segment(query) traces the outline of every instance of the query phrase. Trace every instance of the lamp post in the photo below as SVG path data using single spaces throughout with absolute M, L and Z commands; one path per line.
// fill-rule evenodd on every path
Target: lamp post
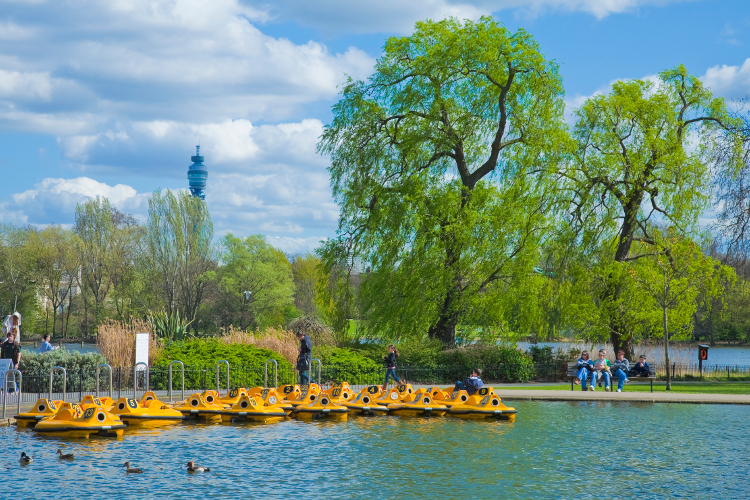
M 249 302 L 251 295 L 251 291 L 245 291 L 243 294 L 244 299 L 243 304 L 243 308 L 242 312 L 243 318 L 243 322 L 244 324 L 244 320 L 246 311 L 245 305 L 246 307 L 247 302 Z M 243 331 L 247 326 L 248 325 L 243 325 Z

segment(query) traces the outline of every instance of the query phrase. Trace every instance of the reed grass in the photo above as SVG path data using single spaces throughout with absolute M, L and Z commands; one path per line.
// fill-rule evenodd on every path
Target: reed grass
M 219 338 L 220 342 L 227 344 L 237 344 L 252 345 L 259 348 L 269 349 L 280 354 L 293 365 L 295 366 L 299 350 L 299 341 L 292 330 L 287 330 L 280 326 L 276 327 L 269 327 L 261 332 L 258 328 L 253 332 L 248 332 L 234 328 L 231 324 L 228 328 L 222 329 L 222 333 Z
M 165 344 L 152 332 L 150 322 L 131 318 L 129 320 L 117 321 L 109 319 L 99 325 L 97 339 L 97 346 L 112 367 L 129 368 L 135 365 L 135 342 L 137 333 L 149 333 L 150 337 L 149 348 L 149 365 L 153 365 L 160 356 Z

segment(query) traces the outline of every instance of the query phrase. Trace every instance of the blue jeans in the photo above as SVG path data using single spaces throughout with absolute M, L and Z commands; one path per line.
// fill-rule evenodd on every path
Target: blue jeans
M 316 383 L 313 379 L 312 382 L 306 371 L 300 371 L 300 381 L 301 385 L 307 385 L 311 383 Z
M 401 379 L 397 376 L 395 372 L 395 368 L 387 368 L 385 376 L 385 381 L 383 385 L 384 387 L 388 385 L 389 379 L 391 377 L 396 381 L 394 382 L 400 383 Z
M 594 371 L 592 378 L 592 386 L 597 383 L 597 379 L 603 378 L 604 382 L 605 388 L 610 388 L 611 384 L 611 376 L 609 372 L 605 371 Z
M 617 369 L 615 373 L 618 379 L 618 390 L 622 390 L 623 389 L 623 385 L 628 378 L 626 373 L 621 369 Z
M 587 386 L 589 375 L 589 371 L 587 368 L 583 367 L 578 370 L 576 377 L 581 380 L 582 390 L 585 391 L 587 390 Z

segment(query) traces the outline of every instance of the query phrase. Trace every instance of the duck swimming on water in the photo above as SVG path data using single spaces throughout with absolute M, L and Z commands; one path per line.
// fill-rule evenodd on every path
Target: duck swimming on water
M 210 468 L 196 465 L 191 461 L 190 460 L 187 464 L 187 471 L 190 472 L 210 472 Z
M 21 453 L 20 461 L 21 465 L 27 465 L 32 463 L 33 459 L 24 452 Z
M 59 456 L 59 459 L 64 460 L 73 460 L 74 458 L 74 454 L 72 453 L 64 454 L 61 449 L 58 449 L 57 452 Z
M 126 469 L 126 473 L 141 473 L 145 472 L 141 469 L 137 468 L 131 468 L 130 466 L 130 462 L 125 462 L 125 464 L 121 467 L 125 467 Z

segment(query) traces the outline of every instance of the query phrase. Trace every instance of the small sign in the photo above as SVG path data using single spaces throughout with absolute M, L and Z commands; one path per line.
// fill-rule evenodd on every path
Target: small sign
M 150 334 L 146 333 L 136 333 L 136 342 L 135 363 L 144 363 L 148 366 L 149 356 L 149 346 Z M 143 366 L 139 366 L 137 370 L 144 370 Z

